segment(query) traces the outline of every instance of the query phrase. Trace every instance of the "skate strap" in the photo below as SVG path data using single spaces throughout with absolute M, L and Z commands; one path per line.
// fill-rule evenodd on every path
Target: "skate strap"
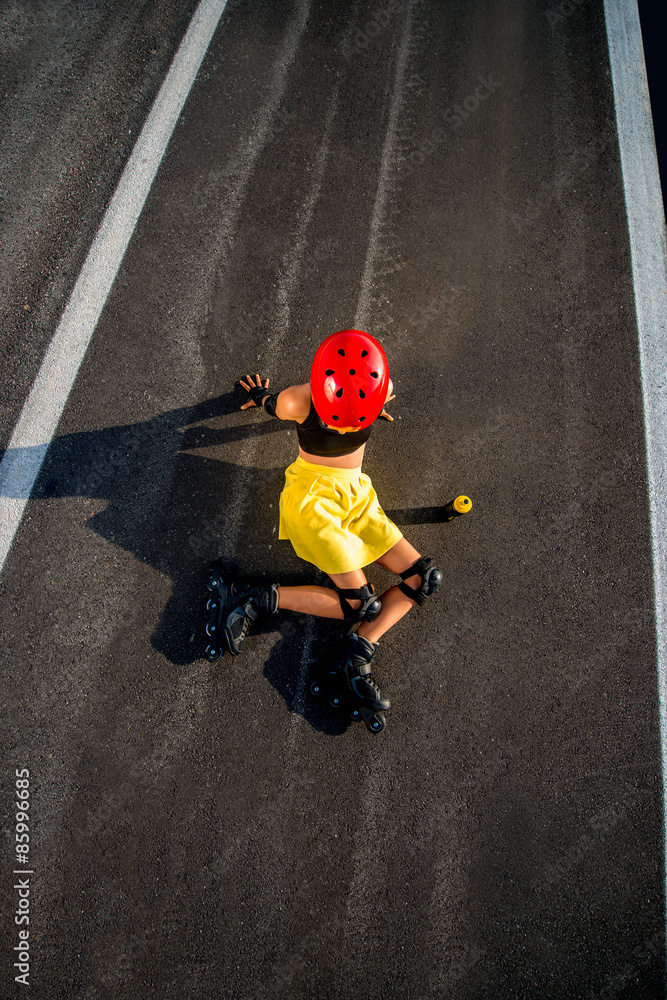
M 435 565 L 431 557 L 421 557 L 418 561 L 404 571 L 398 574 L 403 582 L 398 585 L 398 589 L 406 596 L 422 606 L 431 595 L 438 592 L 443 581 L 443 574 Z M 414 575 L 421 576 L 421 586 L 416 589 L 409 586 L 404 580 Z
M 381 609 L 381 604 L 372 584 L 368 583 L 361 588 L 347 589 L 336 588 L 345 621 L 361 621 L 365 620 L 372 621 L 379 613 Z M 361 601 L 360 608 L 354 609 L 350 604 L 348 598 Z

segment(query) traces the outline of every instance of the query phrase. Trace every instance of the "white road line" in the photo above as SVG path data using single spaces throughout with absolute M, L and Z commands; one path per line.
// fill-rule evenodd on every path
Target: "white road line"
M 159 92 L 106 212 L 24 407 L 0 466 L 0 573 L 3 567 L 49 445 L 55 433 L 71 390 L 169 141 L 228 0 L 201 0 Z
M 663 208 L 637 4 L 636 0 L 605 0 L 605 12 L 630 241 L 640 355 L 646 438 L 648 485 L 650 508 L 657 636 L 657 666 L 662 755 L 664 808 L 667 820 L 667 441 L 667 259 Z

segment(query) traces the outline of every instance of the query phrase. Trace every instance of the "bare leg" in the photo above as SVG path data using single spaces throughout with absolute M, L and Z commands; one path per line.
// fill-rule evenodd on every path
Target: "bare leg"
M 278 607 L 282 610 L 288 610 L 340 620 L 344 618 L 338 594 L 329 588 L 313 585 L 286 587 L 278 587 Z M 356 570 L 343 574 L 330 574 L 333 584 L 341 589 L 357 589 L 362 587 L 368 582 L 362 570 Z M 350 600 L 350 605 L 356 609 L 362 603 L 358 600 Z
M 337 593 L 328 588 L 312 585 L 295 587 L 278 587 L 278 605 L 280 609 L 340 620 L 344 618 Z M 409 611 L 416 603 L 401 592 L 397 586 L 393 586 L 381 596 L 382 610 L 372 622 L 363 621 L 357 631 L 359 635 L 374 643 Z M 403 537 L 390 550 L 376 561 L 398 575 L 420 559 L 420 553 Z M 342 574 L 329 574 L 335 586 L 341 589 L 359 589 L 368 582 L 362 569 Z M 420 576 L 416 574 L 406 580 L 406 584 L 417 589 L 420 584 Z M 360 606 L 360 601 L 351 600 L 350 605 L 355 608 Z
M 402 593 L 397 586 L 393 586 L 381 596 L 382 608 L 380 613 L 372 622 L 364 621 L 357 630 L 358 634 L 369 641 L 375 643 L 417 603 Z M 414 564 L 420 557 L 420 553 L 403 537 L 384 555 L 376 561 L 394 573 L 399 574 Z M 422 578 L 416 574 L 405 581 L 407 585 L 417 589 Z

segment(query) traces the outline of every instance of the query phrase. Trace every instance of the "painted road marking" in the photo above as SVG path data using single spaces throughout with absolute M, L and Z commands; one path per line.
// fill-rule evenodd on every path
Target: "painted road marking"
M 0 573 L 3 567 L 50 443 L 54 436 L 69 395 L 174 129 L 228 0 L 201 0 L 154 103 L 106 212 L 24 407 L 0 466 Z
M 605 12 L 629 233 L 639 342 L 646 439 L 648 485 L 650 507 L 657 638 L 657 667 L 662 756 L 664 811 L 667 819 L 667 408 L 667 261 L 663 208 L 638 10 L 636 0 L 605 0 Z

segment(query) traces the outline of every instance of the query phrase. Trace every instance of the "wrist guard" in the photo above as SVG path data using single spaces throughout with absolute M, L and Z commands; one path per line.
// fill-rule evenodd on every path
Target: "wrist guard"
M 249 395 L 252 401 L 259 407 L 263 407 L 269 415 L 275 417 L 276 415 L 277 396 L 270 392 L 268 388 L 261 386 L 255 386 L 249 390 Z
M 262 406 L 264 398 L 272 395 L 269 389 L 263 386 L 253 386 L 248 392 L 250 399 L 254 402 L 257 407 Z
M 277 417 L 276 410 L 278 395 L 269 394 L 268 396 L 264 397 L 263 407 L 270 416 Z

